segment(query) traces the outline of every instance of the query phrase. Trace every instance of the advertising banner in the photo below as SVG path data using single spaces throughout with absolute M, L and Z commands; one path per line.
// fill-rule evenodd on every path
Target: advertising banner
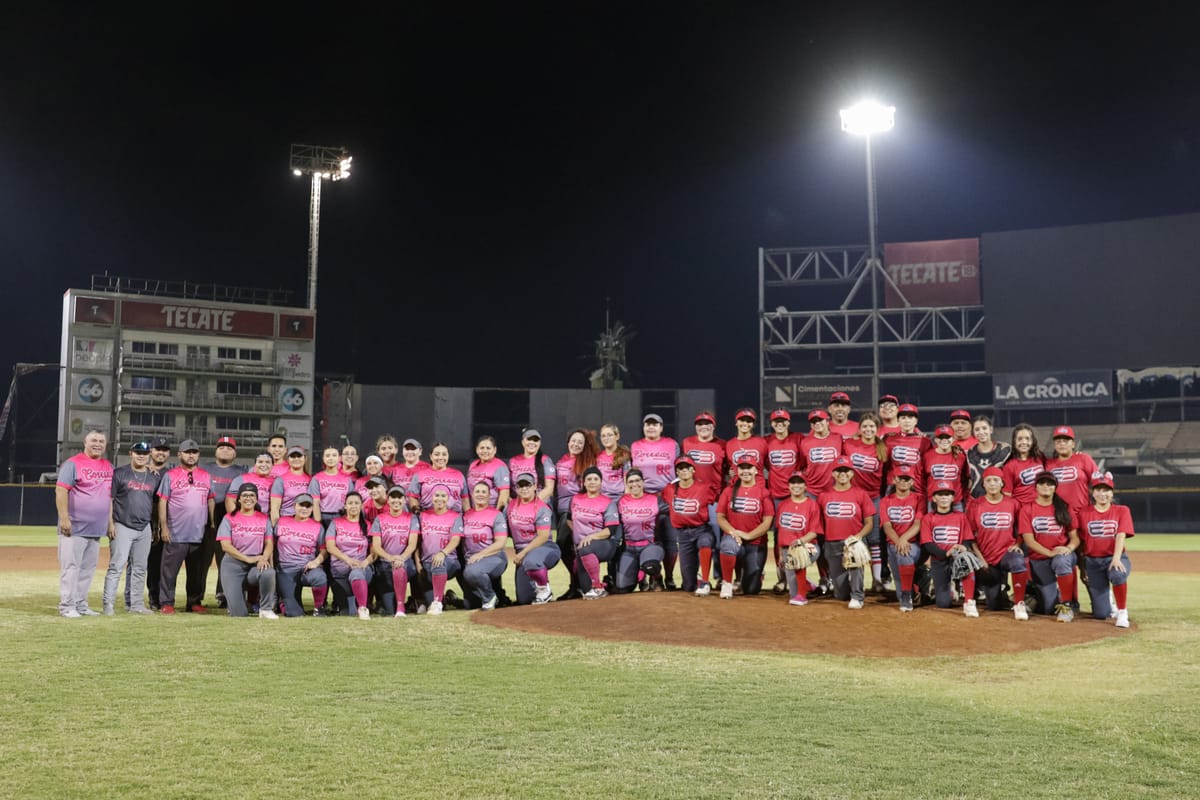
M 777 408 L 784 408 L 795 414 L 806 415 L 814 409 L 826 409 L 832 392 L 845 392 L 850 395 L 853 413 L 874 409 L 876 400 L 871 397 L 871 377 L 851 378 L 836 376 L 813 376 L 809 377 L 763 378 L 762 407 L 766 413 Z
M 1094 407 L 1108 407 L 1113 405 L 1112 372 L 1105 370 L 1091 370 L 1054 373 L 1003 373 L 993 375 L 994 391 L 994 405 L 996 409 Z
M 884 265 L 887 273 L 911 306 L 922 307 L 942 307 L 976 305 L 981 304 L 979 260 L 979 238 L 903 243 L 888 243 L 884 245 Z M 891 283 L 885 282 L 886 308 L 898 308 L 906 305 Z
M 172 300 L 165 302 L 123 301 L 121 305 L 122 327 L 156 330 L 176 330 L 190 334 L 213 334 L 273 337 L 275 333 L 275 316 L 272 312 L 252 311 L 223 307 L 194 304 L 184 300 Z
M 74 337 L 71 355 L 71 365 L 72 369 L 111 371 L 113 366 L 114 341 L 110 339 L 95 339 L 79 337 Z

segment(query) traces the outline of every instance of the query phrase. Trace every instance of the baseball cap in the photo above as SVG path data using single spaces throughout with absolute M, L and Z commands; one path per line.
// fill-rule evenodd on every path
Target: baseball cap
M 830 403 L 840 403 L 851 404 L 850 396 L 845 392 L 838 391 L 831 394 Z
M 293 455 L 305 455 L 305 450 L 302 446 L 294 445 L 289 447 L 286 454 L 289 458 Z
M 295 505 L 308 504 L 310 505 L 314 503 L 312 495 L 307 493 L 303 493 L 295 497 L 294 502 Z
M 659 424 L 663 424 L 663 418 L 659 415 L 655 413 L 648 413 L 644 415 L 643 420 L 642 419 L 643 424 L 650 422 Z
M 895 404 L 899 404 L 898 397 L 892 394 L 885 394 L 879 398 L 879 404 L 881 405 L 888 402 Z
M 694 424 L 706 423 L 715 425 L 715 418 L 710 414 L 705 412 L 697 415 L 694 420 Z
M 191 439 L 187 439 L 182 442 L 179 447 L 179 452 L 191 452 L 195 451 L 198 452 L 200 448 L 197 442 Z
M 675 460 L 675 467 L 686 466 L 695 469 L 695 463 L 689 456 L 681 456 Z
M 151 449 L 170 449 L 170 445 L 168 439 L 165 437 L 159 436 L 150 440 L 150 445 Z
M 853 465 L 850 458 L 846 456 L 838 456 L 834 463 L 833 471 L 844 470 L 853 470 Z
M 981 480 L 984 480 L 990 477 L 995 477 L 1000 478 L 1003 482 L 1004 478 L 1003 470 L 998 467 L 993 466 L 985 469 L 982 474 Z
M 1111 489 L 1115 489 L 1112 472 L 1103 472 L 1097 471 L 1092 474 L 1091 479 L 1091 488 L 1095 488 L 1099 486 L 1107 487 Z
M 238 492 L 239 497 L 244 494 L 251 494 L 258 498 L 258 488 L 252 483 L 247 482 L 242 484 Z
M 740 468 L 746 466 L 757 467 L 757 463 L 751 458 L 746 456 L 742 456 L 744 457 L 739 458 L 736 464 L 736 466 Z
M 406 490 L 401 486 L 397 485 L 390 488 L 387 492 L 388 496 L 398 495 L 403 497 L 406 493 Z
M 935 484 L 931 494 L 933 495 L 945 493 L 955 494 L 955 489 L 953 485 L 946 481 L 940 481 Z
M 917 406 L 909 403 L 906 403 L 899 406 L 897 414 L 901 416 L 909 415 L 914 416 L 919 416 L 919 412 Z
M 412 448 L 415 449 L 421 449 L 421 445 L 419 441 L 413 438 L 409 438 L 404 440 L 402 447 L 404 449 Z
M 806 482 L 806 478 L 802 472 L 797 471 L 788 477 L 788 483 L 797 482 Z
M 1055 428 L 1052 435 L 1052 438 L 1069 438 L 1073 440 L 1076 438 L 1072 426 L 1063 425 Z
M 949 416 L 949 420 L 962 420 L 971 421 L 973 416 L 965 409 L 956 409 Z
M 786 420 L 790 421 L 791 417 L 789 412 L 785 409 L 780 408 L 771 412 L 770 419 L 773 422 L 779 420 Z
M 223 436 L 217 440 L 216 446 L 218 447 L 226 445 L 233 447 L 236 451 L 237 447 L 237 442 L 232 436 Z
M 815 409 L 809 413 L 807 421 L 812 422 L 815 420 L 825 420 L 827 421 L 831 418 L 828 412 L 822 409 Z
M 898 465 L 894 470 L 893 480 L 902 478 L 912 481 L 914 478 L 914 471 L 910 465 Z
M 367 480 L 364 485 L 368 489 L 373 486 L 386 486 L 388 482 L 383 478 L 375 475 Z
M 151 448 L 150 443 L 145 441 L 140 441 L 132 444 L 129 452 L 141 454 L 148 454 Z
M 1035 484 L 1045 482 L 1050 482 L 1058 486 L 1058 480 L 1052 471 L 1045 470 L 1037 474 L 1035 480 Z
M 738 410 L 735 415 L 735 420 L 739 420 L 745 418 L 755 421 L 757 420 L 757 415 L 753 409 L 746 407 Z
M 542 437 L 540 433 L 537 429 L 529 428 L 522 433 L 522 440 L 531 440 L 536 439 L 540 441 Z
M 948 425 L 938 425 L 935 430 L 934 438 L 947 437 L 954 437 L 953 429 Z
M 515 479 L 515 484 L 527 483 L 531 485 L 536 485 L 536 476 L 532 473 L 524 472 L 517 475 Z

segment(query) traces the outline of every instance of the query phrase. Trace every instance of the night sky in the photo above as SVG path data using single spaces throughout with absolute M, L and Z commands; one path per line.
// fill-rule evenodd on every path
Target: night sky
M 615 316 L 639 330 L 629 350 L 634 386 L 716 386 L 722 410 L 756 400 L 756 247 L 864 242 L 867 236 L 863 143 L 840 132 L 837 110 L 868 93 L 897 106 L 897 127 L 876 143 L 881 241 L 907 241 L 1200 210 L 1200 49 L 1193 44 L 1196 16 L 1177 4 L 1046 4 L 647 3 L 437 3 L 403 3 L 389 13 L 338 4 L 272 6 L 197 4 L 145 16 L 107 6 L 8 10 L 0 42 L 0 250 L 6 277 L 0 371 L 6 386 L 12 362 L 58 360 L 61 293 L 100 272 L 287 289 L 304 302 L 309 184 L 286 169 L 290 142 L 347 146 L 356 159 L 351 181 L 325 187 L 321 222 L 318 369 L 372 383 L 504 386 L 584 386 L 608 296 Z

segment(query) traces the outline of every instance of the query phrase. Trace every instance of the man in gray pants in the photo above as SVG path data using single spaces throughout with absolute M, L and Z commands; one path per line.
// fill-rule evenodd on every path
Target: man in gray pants
M 112 488 L 112 518 L 115 536 L 110 542 L 110 556 L 102 595 L 104 615 L 112 616 L 121 573 L 128 566 L 127 586 L 130 612 L 140 614 L 152 614 L 145 604 L 145 588 L 148 558 L 151 544 L 151 522 L 155 498 L 161 477 L 149 469 L 150 442 L 142 441 L 134 444 L 130 450 L 130 463 L 114 470 Z

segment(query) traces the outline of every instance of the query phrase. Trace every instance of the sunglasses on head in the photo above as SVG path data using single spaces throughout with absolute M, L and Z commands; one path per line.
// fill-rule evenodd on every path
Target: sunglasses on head
M 189 471 L 187 474 L 188 479 L 188 483 L 194 485 L 195 481 L 193 472 Z

